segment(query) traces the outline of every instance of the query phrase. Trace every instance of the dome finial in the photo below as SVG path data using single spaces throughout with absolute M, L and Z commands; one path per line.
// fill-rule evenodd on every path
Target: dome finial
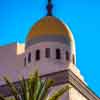
M 47 16 L 52 16 L 52 8 L 53 8 L 51 0 L 48 0 L 47 10 L 48 12 L 47 11 Z

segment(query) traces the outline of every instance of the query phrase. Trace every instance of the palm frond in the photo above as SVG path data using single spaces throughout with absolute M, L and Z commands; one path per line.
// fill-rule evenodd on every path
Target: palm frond
M 20 100 L 19 97 L 19 95 L 16 87 L 11 81 L 10 83 L 10 79 L 9 81 L 5 76 L 3 77 L 5 82 L 9 88 L 10 91 L 15 98 L 16 100 Z
M 46 98 L 48 93 L 49 87 L 51 87 L 54 81 L 52 80 L 46 80 L 43 82 L 42 80 L 42 84 L 43 84 L 39 95 L 38 100 L 45 100 L 45 98 Z
M 67 91 L 72 87 L 70 87 L 67 85 L 65 86 L 52 95 L 48 100 L 58 100 L 59 97 L 63 95 L 66 91 Z
M 6 100 L 4 96 L 1 94 L 0 95 L 0 100 Z
M 36 71 L 34 75 L 34 100 L 37 100 L 38 98 L 39 93 L 41 88 L 42 82 L 41 84 L 41 80 L 37 71 Z
M 28 100 L 29 97 L 28 92 L 28 88 L 26 80 L 25 80 L 23 76 L 22 79 L 20 82 L 21 94 L 21 99 L 24 100 Z
M 53 85 L 54 81 L 49 79 L 43 80 L 42 81 L 39 75 L 37 70 L 34 74 L 35 75 L 31 75 L 33 76 L 29 77 L 28 81 L 27 79 L 26 81 L 24 77 L 20 78 L 22 79 L 18 81 L 20 81 L 19 86 L 20 87 L 19 90 L 17 89 L 16 85 L 15 85 L 9 80 L 5 77 L 3 77 L 5 82 L 9 88 L 10 92 L 11 92 L 15 99 L 16 100 L 21 100 L 19 99 L 24 100 L 47 100 L 47 97 L 49 92 L 49 88 Z M 71 88 L 67 85 L 65 86 L 56 92 L 50 97 L 49 98 L 48 100 L 58 100 L 58 98 L 62 95 L 69 89 Z M 6 100 L 4 96 L 0 94 L 0 100 Z M 21 93 L 18 92 L 20 91 Z
M 31 75 L 27 81 L 28 90 L 29 94 L 29 100 L 34 100 L 34 95 L 33 97 L 34 91 L 34 85 L 35 81 L 33 75 L 32 76 Z

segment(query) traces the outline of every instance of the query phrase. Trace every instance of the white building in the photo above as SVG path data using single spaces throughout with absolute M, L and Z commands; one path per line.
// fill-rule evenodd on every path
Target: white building
M 44 78 L 48 77 L 54 79 L 55 81 L 55 86 L 53 86 L 53 89 L 51 89 L 50 95 L 60 87 L 65 84 L 70 84 L 73 88 L 71 89 L 60 98 L 60 100 L 100 100 L 88 87 L 79 71 L 76 66 L 76 59 L 75 44 L 73 36 L 71 31 L 68 27 L 67 25 L 66 25 L 60 20 L 52 15 L 52 7 L 51 0 L 48 0 L 48 7 L 47 5 L 48 12 L 47 16 L 41 19 L 35 24 L 32 27 L 26 38 L 26 40 L 25 44 L 14 43 L 12 44 L 0 47 L 0 75 L 1 77 L 6 75 L 7 76 L 11 78 L 17 85 L 18 78 L 20 75 L 24 75 L 25 78 L 28 78 L 28 75 L 38 69 L 40 73 L 40 75 Z M 10 96 L 10 94 L 7 90 L 7 88 L 3 81 L 1 79 L 0 82 L 0 86 L 1 84 L 0 91 L 6 96 Z

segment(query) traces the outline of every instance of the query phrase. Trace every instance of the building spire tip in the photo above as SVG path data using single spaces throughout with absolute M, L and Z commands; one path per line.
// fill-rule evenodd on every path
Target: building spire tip
M 52 16 L 52 11 L 53 5 L 52 4 L 52 0 L 48 0 L 47 11 L 47 16 Z

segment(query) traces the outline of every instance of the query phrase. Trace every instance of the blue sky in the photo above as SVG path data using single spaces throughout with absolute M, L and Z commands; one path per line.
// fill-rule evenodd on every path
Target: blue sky
M 76 45 L 77 61 L 77 65 L 89 86 L 100 98 L 100 0 L 53 0 L 54 8 L 53 12 L 54 16 L 56 16 L 69 26 L 73 33 L 75 39 Z M 4 45 L 14 42 L 18 41 L 23 43 L 29 31 L 33 24 L 39 20 L 41 18 L 46 15 L 46 11 L 45 8 L 47 1 L 48 0 L 0 0 L 0 44 L 1 46 Z

